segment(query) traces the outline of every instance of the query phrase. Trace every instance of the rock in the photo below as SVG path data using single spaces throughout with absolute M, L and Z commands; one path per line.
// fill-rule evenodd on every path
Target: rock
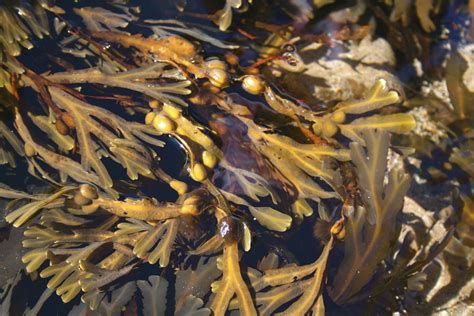
M 392 73 L 395 63 L 394 53 L 386 39 L 379 38 L 374 41 L 370 35 L 358 43 L 337 43 L 334 47 L 328 48 L 318 43 L 311 43 L 299 49 L 299 54 L 305 64 L 304 71 L 300 73 L 293 73 L 282 67 L 282 61 L 273 63 L 270 73 L 278 78 L 279 83 L 283 86 L 292 94 L 310 103 L 316 103 L 321 101 L 330 102 L 362 97 L 378 78 L 383 78 L 392 83 L 396 83 L 396 78 Z M 394 88 L 401 91 L 401 86 L 395 84 Z
M 468 90 L 471 92 L 474 92 L 474 44 L 468 44 L 470 45 L 463 46 L 458 49 L 458 50 L 460 54 L 465 60 L 467 64 L 468 69 L 464 72 L 463 77 L 463 82 Z

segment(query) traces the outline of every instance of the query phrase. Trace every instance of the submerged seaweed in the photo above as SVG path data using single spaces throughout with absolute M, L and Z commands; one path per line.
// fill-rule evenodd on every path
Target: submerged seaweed
M 8 201 L 5 221 L 16 228 L 25 226 L 22 258 L 27 273 L 47 279 L 47 289 L 26 314 L 40 313 L 54 292 L 64 303 L 75 302 L 70 314 L 118 315 L 126 311 L 145 314 L 224 315 L 237 311 L 243 315 L 324 315 L 327 305 L 341 308 L 364 301 L 396 310 L 393 304 L 379 303 L 390 293 L 403 293 L 418 289 L 426 267 L 448 245 L 453 235 L 464 245 L 472 248 L 472 196 L 461 194 L 463 209 L 456 224 L 451 210 L 427 223 L 422 213 L 410 218 L 404 206 L 411 181 L 402 164 L 388 167 L 388 160 L 395 151 L 406 157 L 412 150 L 391 144 L 391 135 L 411 133 L 418 125 L 414 116 L 401 106 L 403 92 L 392 88 L 390 80 L 380 78 L 359 97 L 316 106 L 291 97 L 268 78 L 254 71 L 273 58 L 296 72 L 294 63 L 304 62 L 292 46 L 276 49 L 245 70 L 229 51 L 238 48 L 176 20 L 148 20 L 141 24 L 140 10 L 119 1 L 99 7 L 78 5 L 69 12 L 40 1 L 20 1 L 18 6 L 0 6 L 6 22 L 0 29 L 0 87 L 13 102 L 13 124 L 0 122 L 0 164 L 27 165 L 30 174 L 49 187 L 39 193 L 1 184 L 0 197 Z M 58 65 L 46 71 L 20 58 L 21 46 L 31 50 L 30 34 L 40 38 L 49 34 L 56 42 L 58 55 L 50 59 Z M 473 178 L 471 142 L 466 141 L 450 152 L 449 160 Z M 231 28 L 232 10 L 246 11 L 254 1 L 227 1 L 217 20 L 221 31 Z M 309 255 L 298 258 L 284 244 L 312 225 L 317 238 L 299 245 Z M 463 98 L 467 88 L 457 89 L 452 78 L 447 85 L 460 120 L 471 117 Z M 415 1 L 416 11 L 425 32 L 433 30 L 431 1 Z M 406 23 L 410 8 L 400 1 L 394 1 L 391 20 Z M 14 282 L 0 293 L 0 310 L 10 314 Z M 457 77 L 456 71 L 454 54 L 448 63 L 448 76 Z M 55 14 L 55 34 L 49 33 L 48 19 Z M 332 1 L 313 1 L 316 8 L 328 6 Z M 305 23 L 314 16 L 305 5 Z M 303 21 L 290 13 L 298 26 Z

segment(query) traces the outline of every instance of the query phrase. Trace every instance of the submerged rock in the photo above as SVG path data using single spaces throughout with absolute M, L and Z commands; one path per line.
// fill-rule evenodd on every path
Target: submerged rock
M 347 100 L 353 98 L 361 98 L 374 83 L 378 79 L 382 78 L 394 83 L 398 80 L 393 73 L 396 62 L 394 53 L 389 43 L 383 38 L 374 39 L 369 35 L 358 43 L 352 42 L 336 43 L 334 47 L 329 48 L 318 43 L 310 43 L 301 45 L 299 53 L 304 63 L 304 71 L 295 73 L 283 68 L 284 62 L 274 62 L 270 72 L 289 92 L 300 98 L 314 102 L 333 102 L 337 100 Z

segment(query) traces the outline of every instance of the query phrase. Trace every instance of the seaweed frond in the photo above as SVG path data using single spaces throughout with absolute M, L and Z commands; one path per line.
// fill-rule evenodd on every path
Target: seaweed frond
M 389 90 L 387 83 L 384 79 L 379 79 L 368 93 L 364 99 L 357 101 L 348 101 L 342 102 L 336 106 L 336 111 L 332 114 L 331 119 L 334 125 L 337 126 L 336 130 L 340 130 L 341 134 L 348 138 L 361 144 L 365 144 L 364 137 L 360 134 L 367 129 L 377 129 L 395 133 L 407 133 L 414 129 L 416 123 L 414 119 L 410 114 L 400 113 L 384 115 L 374 115 L 367 117 L 357 118 L 348 123 L 343 119 L 339 120 L 339 116 L 344 117 L 348 114 L 361 114 L 380 109 L 385 106 L 397 103 L 401 101 L 400 96 L 396 91 Z M 325 125 L 330 123 L 321 123 L 324 125 L 321 128 L 324 134 Z
M 379 264 L 389 253 L 391 244 L 397 239 L 397 223 L 396 218 L 403 205 L 403 199 L 408 189 L 410 181 L 409 176 L 400 169 L 392 169 L 388 174 L 388 183 L 384 185 L 384 178 L 387 165 L 389 138 L 387 132 L 375 130 L 366 130 L 362 132 L 368 151 L 367 155 L 361 144 L 351 142 L 351 157 L 356 167 L 362 198 L 365 205 L 354 209 L 345 210 L 346 232 L 344 258 L 332 283 L 330 290 L 331 297 L 339 304 L 350 302 L 351 298 L 363 288 L 372 278 Z
M 0 165 L 8 164 L 12 167 L 16 167 L 16 162 L 14 154 L 11 149 L 18 155 L 22 157 L 24 156 L 23 144 L 16 134 L 15 134 L 6 126 L 7 125 L 0 120 Z
M 161 267 L 167 266 L 170 260 L 170 255 L 178 230 L 179 223 L 177 219 L 170 219 L 163 222 L 154 223 L 153 225 L 139 220 L 129 219 L 128 222 L 118 224 L 118 230 L 114 232 L 116 237 L 126 236 L 130 239 L 134 240 L 133 245 L 133 252 L 137 257 L 142 258 L 152 264 L 154 264 L 158 262 Z
M 100 183 L 97 175 L 83 168 L 81 164 L 68 157 L 59 154 L 37 143 L 33 138 L 22 117 L 19 113 L 16 113 L 15 120 L 16 128 L 25 145 L 25 149 L 28 149 L 28 155 L 29 170 L 32 175 L 37 175 L 36 170 L 42 178 L 49 180 L 53 183 L 56 183 L 41 166 L 35 158 L 34 156 L 37 155 L 48 165 L 52 168 L 56 169 L 68 175 L 76 181 L 84 183 Z
M 461 55 L 457 49 L 454 49 L 447 60 L 446 67 L 446 83 L 449 94 L 449 97 L 454 108 L 454 111 L 459 119 L 474 119 L 474 93 L 467 88 L 464 80 L 466 72 L 469 66 L 467 60 Z
M 125 167 L 128 175 L 132 179 L 137 179 L 138 174 L 154 178 L 151 169 L 151 165 L 154 159 L 152 153 L 140 143 L 139 138 L 150 140 L 145 136 L 143 137 L 146 128 L 138 126 L 138 124 L 129 123 L 123 119 L 106 110 L 84 102 L 61 89 L 50 87 L 49 91 L 52 100 L 57 106 L 65 111 L 72 117 L 81 156 L 81 168 L 87 172 L 94 172 L 98 177 L 100 182 L 93 181 L 93 183 L 100 184 L 107 188 L 111 188 L 113 184 L 112 180 L 107 170 L 100 159 L 104 154 L 101 150 L 103 144 L 109 152 L 108 155 Z M 37 150 L 39 155 L 46 160 L 49 153 Z M 77 178 L 76 174 L 64 167 L 63 172 Z M 94 140 L 93 137 L 99 139 L 100 143 Z M 110 127 L 116 134 L 104 126 Z M 148 133 L 155 133 L 152 129 Z M 21 135 L 27 137 L 26 132 Z
M 79 15 L 82 19 L 87 28 L 90 32 L 111 31 L 118 31 L 118 28 L 126 28 L 130 22 L 138 19 L 130 13 L 132 12 L 116 13 L 111 11 L 100 7 L 82 7 L 80 8 L 73 8 L 74 12 Z
M 91 191 L 89 184 L 81 187 L 67 186 L 51 194 L 31 195 L 2 186 L 0 192 L 1 196 L 11 199 L 28 200 L 27 204 L 18 207 L 5 218 L 16 226 L 23 225 L 42 210 L 42 215 L 37 224 L 29 226 L 25 232 L 26 239 L 22 242 L 25 248 L 32 248 L 22 258 L 29 273 L 40 270 L 45 262 L 49 261 L 50 265 L 40 272 L 40 277 L 49 278 L 48 288 L 54 289 L 64 302 L 69 302 L 81 292 L 85 292 L 81 298 L 94 310 L 98 308 L 109 290 L 108 286 L 132 271 L 142 258 L 152 264 L 159 262 L 161 267 L 167 266 L 170 261 L 170 256 L 178 231 L 179 221 L 175 218 L 160 222 L 153 221 L 147 222 L 132 218 L 127 222 L 120 222 L 120 218 L 107 211 L 103 201 L 107 201 L 106 195 Z M 99 220 L 92 221 L 87 217 L 92 213 L 99 215 Z M 96 199 L 90 200 L 86 196 L 93 198 L 94 194 Z
M 337 193 L 323 189 L 312 177 L 318 177 L 324 181 L 333 188 L 338 187 L 340 180 L 338 175 L 330 166 L 330 158 L 336 159 L 344 161 L 349 159 L 348 150 L 337 150 L 328 145 L 302 144 L 295 142 L 291 138 L 273 133 L 258 126 L 250 120 L 247 120 L 248 134 L 254 140 L 254 144 L 259 152 L 267 157 L 274 167 L 296 188 L 299 198 L 306 199 L 331 198 L 337 197 Z
M 55 124 L 53 124 L 52 120 L 46 116 L 40 115 L 33 115 L 32 113 L 28 113 L 28 115 L 35 125 L 45 133 L 46 133 L 49 138 L 57 145 L 60 151 L 66 153 L 74 149 L 75 145 L 74 139 L 69 135 L 64 135 L 59 132 Z
M 181 308 L 177 308 L 176 311 L 176 315 L 181 316 L 191 315 L 202 316 L 209 316 L 211 315 L 211 311 L 208 307 L 203 307 L 204 303 L 203 300 L 197 297 L 191 295 L 187 297 L 183 304 Z
M 144 313 L 147 315 L 165 315 L 166 307 L 166 303 L 168 284 L 167 280 L 159 276 L 151 276 L 148 281 L 142 280 L 138 281 L 137 284 L 139 289 L 142 294 L 144 303 Z
M 21 1 L 12 7 L 2 5 L 0 8 L 0 16 L 3 23 L 0 29 L 0 49 L 11 56 L 18 56 L 21 52 L 21 48 L 31 49 L 33 45 L 30 41 L 30 37 L 32 33 L 37 37 L 41 39 L 46 35 L 49 35 L 48 21 L 45 17 L 46 13 L 44 8 L 39 4 L 32 5 L 27 1 Z M 29 25 L 25 26 L 25 21 Z
M 256 302 L 260 314 L 267 315 L 276 313 L 278 315 L 304 315 L 308 313 L 312 313 L 312 315 L 324 315 L 324 309 L 323 292 L 325 281 L 324 277 L 329 256 L 335 238 L 331 237 L 317 260 L 313 263 L 302 266 L 292 264 L 279 268 L 265 270 L 261 276 L 253 280 L 252 284 L 256 292 Z M 289 303 L 292 303 L 282 311 L 281 306 L 285 306 Z
M 213 285 L 213 290 L 216 294 L 212 300 L 210 307 L 215 315 L 225 315 L 232 298 L 235 294 L 239 302 L 239 308 L 241 315 L 257 315 L 257 313 L 251 296 L 247 286 L 244 281 L 240 270 L 238 248 L 238 244 L 236 240 L 235 242 L 226 243 L 224 247 L 222 262 L 223 278 Z
M 240 0 L 238 1 L 226 0 L 224 8 L 216 12 L 215 15 L 217 18 L 215 22 L 218 26 L 221 31 L 226 31 L 230 27 L 232 22 L 233 10 L 237 10 L 241 12 L 245 12 L 253 1 L 254 0 Z
M 126 305 L 131 301 L 136 291 L 137 285 L 135 281 L 131 281 L 111 291 L 110 298 L 105 298 L 101 301 L 97 311 L 100 315 L 117 315 L 121 313 Z
M 46 11 L 48 10 L 55 11 L 59 13 L 63 10 L 58 7 L 45 5 L 35 1 L 21 0 L 12 5 L 0 4 L 0 19 L 2 23 L 0 26 L 0 88 L 6 87 L 8 91 L 13 92 L 14 89 L 11 83 L 14 77 L 11 75 L 23 73 L 23 68 L 17 61 L 15 57 L 19 56 L 23 48 L 30 50 L 33 48 L 33 36 L 42 39 L 49 34 L 49 24 Z
M 416 14 L 424 31 L 428 32 L 432 32 L 436 29 L 435 25 L 430 16 L 433 10 L 435 12 L 439 11 L 438 5 L 434 5 L 432 0 L 415 0 L 415 8 Z M 395 0 L 393 6 L 392 12 L 390 18 L 391 21 L 397 21 L 401 20 L 404 26 L 408 26 L 410 22 L 410 18 L 412 14 L 412 2 L 408 2 L 401 0 Z M 435 1 L 438 3 L 440 1 Z
M 186 107 L 187 103 L 175 95 L 189 95 L 191 92 L 188 88 L 192 82 L 184 79 L 177 69 L 168 69 L 166 63 L 155 62 L 131 70 L 115 72 L 110 72 L 97 68 L 91 68 L 80 70 L 52 74 L 44 77 L 53 82 L 69 84 L 84 83 L 89 83 L 105 85 L 120 88 L 127 89 L 141 93 L 159 101 L 165 104 L 175 104 Z M 167 79 L 167 82 L 156 82 L 160 79 Z
M 66 186 L 54 193 L 49 195 L 39 196 L 35 196 L 33 201 L 30 201 L 24 205 L 9 213 L 5 218 L 6 221 L 13 224 L 14 227 L 19 227 L 25 224 L 32 218 L 37 215 L 38 212 L 45 208 L 53 206 L 57 207 L 63 205 L 64 201 L 63 196 L 67 193 L 75 189 L 74 187 L 70 187 Z M 30 198 L 31 197 L 26 195 L 22 197 Z M 7 197 L 4 193 L 1 197 Z M 2 191 L 7 191 L 5 187 Z M 11 192 L 10 190 L 10 197 L 12 197 Z
M 454 148 L 453 151 L 450 156 L 449 160 L 454 163 L 455 163 L 468 174 L 470 175 L 471 179 L 473 179 L 474 177 L 474 150 L 470 148 L 468 147 L 470 146 L 463 146 L 460 148 Z
M 222 271 L 217 268 L 217 263 L 218 257 L 214 256 L 209 258 L 201 257 L 195 266 L 189 266 L 185 268 L 179 269 L 175 272 L 176 278 L 175 286 L 176 290 L 175 303 L 176 310 L 180 310 L 187 301 L 189 297 L 197 297 L 204 298 L 208 293 L 212 283 L 222 275 Z
M 231 202 L 241 206 L 247 207 L 250 212 L 261 225 L 275 231 L 279 232 L 283 232 L 287 230 L 291 227 L 292 221 L 292 217 L 272 207 L 266 206 L 253 206 L 244 199 L 243 198 L 229 192 L 223 191 L 222 194 Z

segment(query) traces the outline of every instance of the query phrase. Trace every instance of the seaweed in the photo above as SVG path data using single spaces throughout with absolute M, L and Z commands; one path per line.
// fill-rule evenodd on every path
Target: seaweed
M 13 152 L 27 162 L 29 172 L 45 187 L 23 191 L 0 185 L 0 198 L 9 200 L 5 220 L 14 227 L 25 226 L 23 245 L 27 250 L 22 257 L 27 273 L 47 279 L 47 288 L 27 313 L 40 313 L 54 292 L 66 305 L 80 296 L 82 303 L 71 310 L 70 314 L 114 314 L 127 313 L 193 315 L 222 315 L 237 312 L 243 315 L 324 315 L 326 306 L 354 304 L 362 300 L 384 298 L 384 284 L 394 291 L 420 287 L 423 270 L 449 243 L 455 230 L 447 228 L 440 237 L 431 232 L 450 225 L 450 217 L 439 218 L 439 224 L 423 225 L 424 235 L 411 227 L 422 226 L 422 216 L 409 223 L 400 221 L 410 179 L 400 167 L 387 169 L 391 134 L 409 134 L 417 122 L 401 105 L 403 92 L 392 89 L 388 81 L 380 78 L 362 98 L 315 106 L 289 96 L 264 75 L 257 75 L 259 61 L 247 70 L 227 50 L 250 48 L 223 42 L 197 27 L 173 20 L 148 20 L 141 24 L 139 10 L 116 3 L 95 7 L 77 5 L 63 17 L 59 8 L 34 1 L 36 9 L 19 18 L 11 8 L 0 4 L 0 13 L 7 17 L 0 31 L 8 30 L 8 45 L 0 41 L 0 81 L 14 100 L 14 126 L 0 122 L 0 162 L 17 166 Z M 64 70 L 48 66 L 48 72 L 26 61 L 17 61 L 21 45 L 29 49 L 32 34 L 39 38 L 48 34 L 56 41 L 57 55 L 50 59 Z M 231 28 L 233 10 L 245 11 L 253 1 L 227 1 L 217 24 L 222 31 Z M 470 148 L 453 149 L 450 159 L 471 175 Z M 292 45 L 276 49 L 281 56 L 265 57 L 283 62 L 302 61 Z M 284 245 L 306 235 L 307 227 L 314 227 L 314 235 L 299 246 L 308 254 L 304 258 Z M 421 7 L 422 0 L 415 3 L 423 26 L 431 30 L 430 6 Z M 471 226 L 456 225 L 456 232 L 466 244 Z M 468 224 L 471 197 L 461 195 L 466 210 L 460 215 Z M 45 9 L 55 12 L 55 33 L 45 28 L 49 19 Z M 295 26 L 312 15 L 308 5 L 303 5 L 305 16 L 294 16 Z M 2 296 L 2 308 L 10 310 L 11 290 Z M 314 1 L 314 7 L 321 8 L 332 1 Z M 401 3 L 395 2 L 397 19 Z M 24 0 L 19 6 L 29 7 Z
M 111 31 L 116 31 L 120 28 L 126 28 L 130 22 L 136 19 L 130 11 L 125 7 L 123 7 L 125 13 L 116 13 L 106 9 L 99 7 L 83 7 L 79 8 L 75 8 L 74 12 L 82 17 L 84 23 L 87 29 L 92 32 Z
M 15 169 L 16 165 L 15 154 L 21 157 L 25 156 L 24 155 L 23 147 L 17 135 L 12 132 L 4 123 L 0 121 L 0 165 L 8 164 Z
M 216 293 L 211 302 L 210 307 L 215 315 L 224 315 L 233 296 L 236 295 L 239 302 L 239 310 L 242 315 L 256 315 L 256 310 L 250 293 L 242 277 L 240 269 L 238 254 L 238 245 L 236 241 L 226 243 L 223 250 L 222 267 L 223 274 L 222 279 L 212 285 L 213 291 Z
M 400 235 L 397 242 L 397 253 L 392 253 L 390 257 L 386 260 L 386 265 L 388 269 L 373 288 L 371 290 L 371 295 L 375 295 L 384 296 L 383 292 L 389 289 L 394 292 L 402 293 L 408 289 L 412 291 L 421 290 L 425 287 L 422 280 L 424 274 L 423 270 L 441 253 L 452 239 L 454 230 L 448 223 L 453 220 L 453 211 L 449 208 L 441 210 L 440 214 L 433 215 L 418 207 L 409 207 L 403 209 L 402 218 L 402 225 Z M 416 203 L 408 198 L 405 198 L 405 203 L 410 204 Z M 411 214 L 409 210 L 414 210 Z
M 367 145 L 367 156 L 361 144 L 351 143 L 351 157 L 358 171 L 358 180 L 364 205 L 353 209 L 347 209 L 345 213 L 346 231 L 344 258 L 334 279 L 331 289 L 332 298 L 338 303 L 346 303 L 369 282 L 373 276 L 378 265 L 386 256 L 397 235 L 397 226 L 396 218 L 403 205 L 403 199 L 409 187 L 409 176 L 399 169 L 392 169 L 388 174 L 388 183 L 384 186 L 384 178 L 387 165 L 387 158 L 389 137 L 386 132 L 375 130 L 367 130 L 362 133 Z
M 453 151 L 450 156 L 449 160 L 454 163 L 455 163 L 461 167 L 466 173 L 470 175 L 471 179 L 474 175 L 474 164 L 473 166 L 474 151 L 468 146 L 463 146 L 460 148 L 454 148 Z
M 10 193 L 7 195 L 3 193 L 2 197 L 13 198 L 22 198 L 33 199 L 33 200 L 9 213 L 5 218 L 6 221 L 13 224 L 16 227 L 22 226 L 26 223 L 32 218 L 36 216 L 43 208 L 49 207 L 53 205 L 58 206 L 62 206 L 63 201 L 62 196 L 69 191 L 73 190 L 73 187 L 66 187 L 68 186 L 62 188 L 58 191 L 53 194 L 48 195 L 44 196 L 31 196 L 27 195 L 19 196 L 20 195 L 15 196 L 14 192 L 4 188 L 4 193 Z
M 204 298 L 208 293 L 212 283 L 222 275 L 222 271 L 217 268 L 217 258 L 216 256 L 208 258 L 202 256 L 195 265 L 191 265 L 185 268 L 178 269 L 175 273 L 176 277 L 175 287 L 176 287 L 175 305 L 177 310 L 180 310 L 184 304 L 188 301 L 189 297 L 197 297 Z
M 303 266 L 298 266 L 291 264 L 287 266 L 275 269 L 267 269 L 251 283 L 256 291 L 256 300 L 260 314 L 272 314 L 279 309 L 277 315 L 297 315 L 311 313 L 314 315 L 324 315 L 323 287 L 324 289 L 324 277 L 327 263 L 330 251 L 333 245 L 334 240 L 332 237 L 325 246 L 319 258 L 313 263 Z M 287 305 L 291 302 L 289 306 L 281 312 L 281 307 Z
M 136 287 L 136 282 L 131 281 L 116 289 L 112 291 L 109 300 L 103 300 L 100 305 L 98 312 L 102 315 L 110 315 L 110 316 L 119 314 L 122 310 L 125 305 L 131 300 L 134 294 L 134 291 Z
M 2 21 L 2 25 L 0 28 L 0 88 L 6 88 L 11 94 L 15 94 L 15 76 L 11 74 L 18 74 L 23 72 L 23 68 L 20 63 L 15 58 L 20 55 L 23 48 L 28 49 L 33 49 L 33 36 L 42 39 L 46 36 L 50 36 L 49 29 L 48 20 L 46 12 L 48 10 L 59 13 L 64 12 L 59 7 L 47 4 L 43 1 L 34 1 L 23 0 L 17 1 L 13 4 L 0 6 L 0 17 Z
M 417 0 L 414 5 L 417 16 L 424 31 L 428 32 L 432 32 L 436 29 L 435 25 L 430 16 L 431 11 L 439 12 L 439 5 L 440 1 L 426 0 Z M 401 20 L 404 26 L 408 26 L 410 22 L 412 7 L 411 3 L 406 2 L 401 0 L 396 0 L 393 4 L 393 8 L 390 17 L 390 21 L 396 21 Z
M 143 280 L 137 282 L 138 287 L 143 296 L 144 304 L 144 312 L 148 315 L 161 315 L 165 314 L 166 306 L 166 297 L 168 285 L 168 282 L 164 279 L 158 276 L 153 276 L 149 278 L 148 282 Z
M 79 70 L 71 72 L 51 74 L 46 78 L 54 82 L 71 84 L 78 83 L 89 83 L 107 85 L 127 89 L 141 93 L 167 104 L 171 104 L 175 103 L 182 106 L 187 106 L 184 102 L 172 94 L 182 95 L 186 95 L 190 93 L 189 87 L 190 82 L 186 80 L 174 69 L 167 69 L 167 64 L 163 63 L 155 63 L 127 71 L 109 73 L 100 69 L 89 68 L 84 70 Z M 165 84 L 149 82 L 160 78 L 171 79 L 171 81 Z
M 456 228 L 456 234 L 461 243 L 467 246 L 472 248 L 474 246 L 474 242 L 472 236 L 472 232 L 474 225 L 474 201 L 473 197 L 470 197 L 465 195 L 461 195 L 462 207 L 459 221 L 456 225 L 455 230 Z
M 221 31 L 226 31 L 230 27 L 232 22 L 233 10 L 237 10 L 241 12 L 247 11 L 248 7 L 252 4 L 253 0 L 226 0 L 224 8 L 220 10 L 215 13 L 216 19 L 216 23 Z
M 134 244 L 133 252 L 137 257 L 145 259 L 152 264 L 159 262 L 160 266 L 163 267 L 167 266 L 170 260 L 170 253 L 176 237 L 177 231 L 178 220 L 174 219 L 169 219 L 155 226 L 136 220 L 129 220 L 129 223 L 122 223 L 118 225 L 118 229 L 115 233 L 116 236 L 125 236 L 133 234 Z
M 8 283 L 3 286 L 2 286 L 1 290 L 0 303 L 0 310 L 3 314 L 7 315 L 10 314 L 10 310 L 13 300 L 13 289 L 14 291 L 16 285 L 20 282 L 24 275 L 24 272 L 20 270 L 17 273 L 13 278 L 8 281 Z
M 473 113 L 472 105 L 474 100 L 474 93 L 470 91 L 465 85 L 463 78 L 464 78 L 464 74 L 467 68 L 467 62 L 457 50 L 454 50 L 447 61 L 446 68 L 446 82 L 450 98 L 456 113 L 459 119 L 472 119 Z
M 258 151 L 267 157 L 274 167 L 289 181 L 294 185 L 300 198 L 332 198 L 336 196 L 333 192 L 327 192 L 316 183 L 311 177 L 320 177 L 333 188 L 337 187 L 339 183 L 338 175 L 330 169 L 328 158 L 333 158 L 343 161 L 348 159 L 348 152 L 344 150 L 338 150 L 326 145 L 304 144 L 300 144 L 287 137 L 267 132 L 251 122 L 247 121 L 248 132 L 254 140 L 259 140 L 254 143 Z

